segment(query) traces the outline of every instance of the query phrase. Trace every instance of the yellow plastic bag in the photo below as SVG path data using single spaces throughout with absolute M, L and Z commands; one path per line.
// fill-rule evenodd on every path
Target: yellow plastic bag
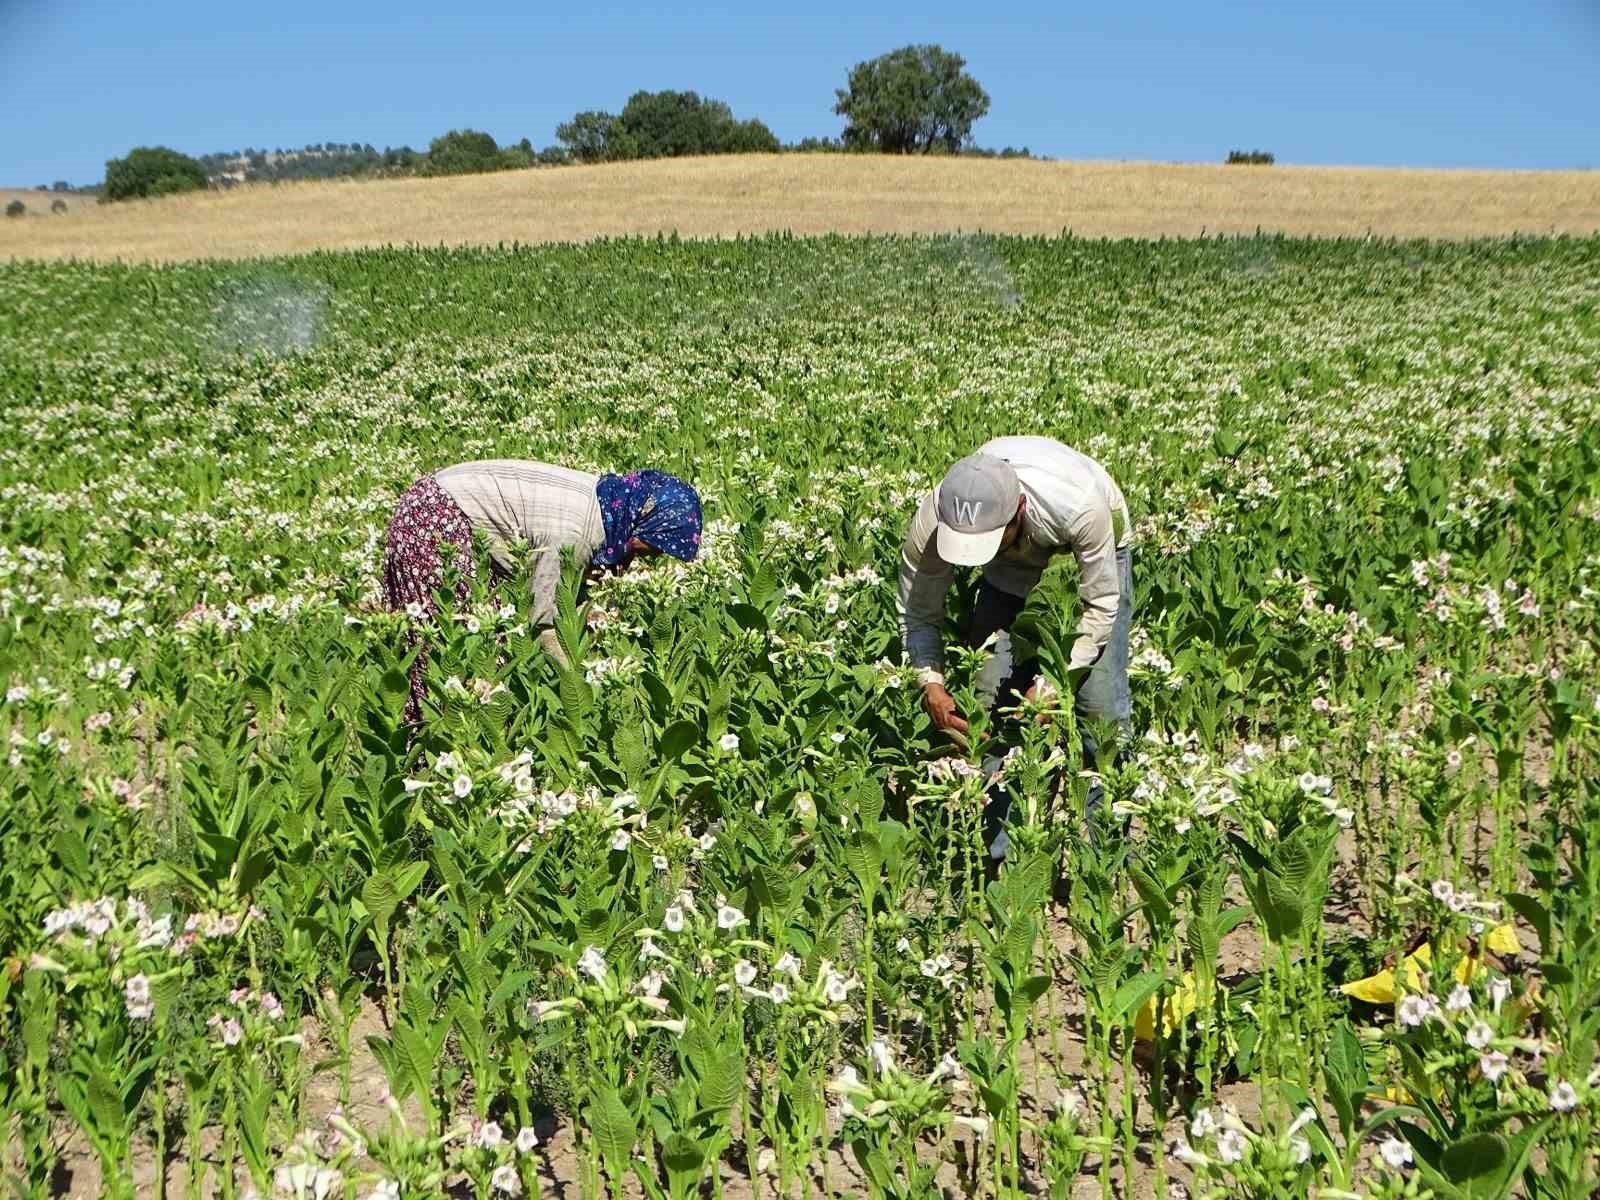
M 1195 1011 L 1197 1000 L 1197 992 L 1193 972 L 1185 972 L 1179 985 L 1165 997 L 1163 1005 L 1162 1028 L 1163 1038 L 1170 1037 L 1183 1020 Z M 1155 1009 L 1155 996 L 1145 1001 L 1136 1018 L 1135 1037 L 1142 1041 L 1154 1041 Z

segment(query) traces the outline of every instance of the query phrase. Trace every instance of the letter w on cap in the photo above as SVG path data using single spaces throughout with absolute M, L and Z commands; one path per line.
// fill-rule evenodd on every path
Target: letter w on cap
M 956 523 L 963 525 L 971 525 L 977 522 L 984 506 L 982 501 L 953 498 L 953 504 Z

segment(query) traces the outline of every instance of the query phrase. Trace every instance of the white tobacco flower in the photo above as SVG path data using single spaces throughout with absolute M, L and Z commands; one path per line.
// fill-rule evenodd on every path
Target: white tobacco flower
M 606 974 L 607 965 L 603 956 L 600 951 L 591 945 L 585 948 L 577 963 L 577 969 L 597 982 L 603 982 Z
M 1436 1014 L 1438 1008 L 1437 1001 L 1431 996 L 1408 995 L 1402 999 L 1399 1009 L 1399 1018 L 1402 1024 L 1412 1027 L 1417 1027 Z
M 788 974 L 792 977 L 798 979 L 801 973 L 801 962 L 791 953 L 787 952 L 778 959 L 773 968 L 774 972 Z
M 730 905 L 724 904 L 719 906 L 716 919 L 719 930 L 730 931 L 747 923 L 747 919 L 742 911 Z
M 1432 883 L 1430 890 L 1434 898 L 1442 903 L 1450 904 L 1455 897 L 1455 890 L 1451 882 L 1447 880 L 1441 879 Z
M 1187 1165 L 1197 1167 L 1206 1165 L 1209 1161 L 1205 1155 L 1195 1150 L 1187 1139 L 1180 1137 L 1170 1146 L 1170 1153 L 1172 1157 Z
M 740 745 L 740 740 L 737 734 L 729 732 L 723 735 L 719 738 L 718 745 L 720 750 L 726 753 L 730 753 L 738 750 Z
M 1458 984 L 1451 991 L 1445 1003 L 1446 1010 L 1452 1012 L 1462 1012 L 1470 1009 L 1472 999 L 1470 989 L 1464 984 Z
M 1505 1073 L 1509 1065 L 1509 1060 L 1507 1055 L 1499 1051 L 1487 1051 L 1480 1056 L 1479 1063 L 1480 1070 L 1485 1078 L 1492 1082 L 1497 1082 Z
M 875 1038 L 867 1047 L 868 1053 L 880 1073 L 887 1073 L 893 1069 L 893 1059 L 886 1040 L 882 1038 Z
M 1572 1084 L 1563 1080 L 1557 1082 L 1551 1089 L 1549 1097 L 1549 1105 L 1552 1110 L 1558 1112 L 1567 1112 L 1577 1107 L 1579 1100 L 1578 1094 Z
M 471 1143 L 477 1148 L 489 1150 L 495 1149 L 504 1141 L 502 1127 L 496 1121 L 488 1120 L 477 1127 L 472 1136 Z
M 735 964 L 734 973 L 737 984 L 746 987 L 750 986 L 754 981 L 757 973 L 755 966 L 747 960 L 741 959 Z
M 1474 1023 L 1469 1029 L 1465 1037 L 1467 1043 L 1472 1049 L 1483 1050 L 1494 1038 L 1494 1030 L 1486 1023 L 1480 1021 Z
M 514 1197 L 522 1195 L 522 1186 L 520 1178 L 514 1166 L 507 1164 L 496 1168 L 491 1176 L 490 1183 L 492 1190 Z
M 1243 1134 L 1232 1128 L 1225 1128 L 1218 1133 L 1215 1142 L 1218 1159 L 1225 1164 L 1235 1164 L 1243 1159 L 1247 1144 Z
M 1391 1169 L 1400 1170 L 1412 1163 L 1413 1156 L 1410 1144 L 1390 1135 L 1379 1145 L 1379 1152 L 1384 1161 Z
M 473 782 L 469 775 L 462 773 L 455 778 L 452 785 L 452 791 L 457 798 L 465 798 L 472 790 Z
M 535 1129 L 531 1126 L 524 1126 L 518 1132 L 515 1142 L 516 1151 L 520 1154 L 529 1154 L 539 1145 L 539 1139 Z
M 670 905 L 665 911 L 663 919 L 663 926 L 666 931 L 672 933 L 678 933 L 683 930 L 685 923 L 685 918 L 683 909 L 677 905 Z
M 1504 978 L 1493 978 L 1488 985 L 1488 989 L 1494 1011 L 1498 1013 L 1504 1002 L 1510 997 L 1512 986 L 1509 980 Z
M 610 848 L 614 851 L 626 851 L 631 843 L 632 836 L 627 829 L 619 828 L 614 833 L 610 841 Z
M 153 1015 L 154 1007 L 148 978 L 142 974 L 137 974 L 127 980 L 124 987 L 125 1005 L 128 1017 L 132 1020 L 147 1020 Z

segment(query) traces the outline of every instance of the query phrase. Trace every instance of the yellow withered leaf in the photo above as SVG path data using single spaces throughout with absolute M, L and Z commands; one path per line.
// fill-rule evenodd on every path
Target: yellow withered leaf
M 1490 951 L 1502 955 L 1516 955 L 1523 950 L 1514 925 L 1507 923 L 1493 928 L 1485 937 L 1485 944 Z

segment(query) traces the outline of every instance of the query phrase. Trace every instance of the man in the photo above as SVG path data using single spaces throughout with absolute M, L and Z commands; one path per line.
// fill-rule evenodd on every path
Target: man
M 1126 732 L 1131 712 L 1128 667 L 1132 607 L 1131 524 L 1121 490 L 1097 461 L 1051 438 L 1022 436 L 997 438 L 954 465 L 937 487 L 924 498 L 912 520 L 903 546 L 898 593 L 902 638 L 910 664 L 919 670 L 925 708 L 936 728 L 965 736 L 969 726 L 944 684 L 942 634 L 945 600 L 956 566 L 983 566 L 983 579 L 967 632 L 967 643 L 974 648 L 1013 623 L 1053 557 L 1069 550 L 1078 560 L 1083 609 L 1068 669 L 1087 668 L 1073 700 L 1078 716 L 1118 723 Z M 1025 690 L 1028 699 L 1037 696 L 1036 662 L 1018 665 L 997 696 L 997 706 L 1014 705 Z M 1097 751 L 1093 737 L 1084 733 L 1085 762 Z M 1099 806 L 1099 787 L 1089 797 L 1091 814 Z

